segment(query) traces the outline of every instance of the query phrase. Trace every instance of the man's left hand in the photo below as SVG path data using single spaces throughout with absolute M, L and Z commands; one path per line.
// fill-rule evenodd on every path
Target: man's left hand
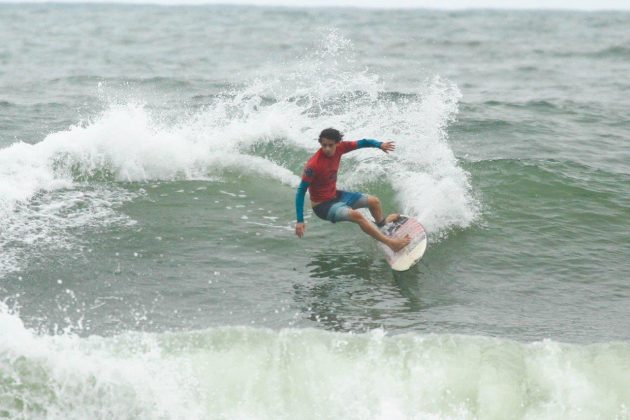
M 384 151 L 386 153 L 388 153 L 395 150 L 395 143 L 392 141 L 386 141 L 388 142 L 383 142 L 380 147 L 380 149 Z

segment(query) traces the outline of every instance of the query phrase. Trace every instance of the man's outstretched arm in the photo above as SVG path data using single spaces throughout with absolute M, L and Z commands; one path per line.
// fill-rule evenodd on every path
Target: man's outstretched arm
M 383 142 L 373 139 L 362 139 L 357 141 L 357 148 L 364 148 L 369 147 L 378 148 L 382 150 L 386 153 L 388 153 L 395 150 L 395 144 L 393 141 Z
M 295 203 L 296 210 L 297 222 L 295 230 L 296 235 L 300 238 L 304 235 L 305 227 L 303 212 L 305 196 L 307 189 L 310 184 L 309 182 L 302 180 L 299 185 L 296 192 Z

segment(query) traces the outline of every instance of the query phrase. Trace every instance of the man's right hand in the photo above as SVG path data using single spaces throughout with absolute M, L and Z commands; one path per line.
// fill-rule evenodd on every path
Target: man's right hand
M 301 238 L 304 234 L 306 226 L 305 223 L 297 223 L 295 228 L 295 232 L 298 237 Z

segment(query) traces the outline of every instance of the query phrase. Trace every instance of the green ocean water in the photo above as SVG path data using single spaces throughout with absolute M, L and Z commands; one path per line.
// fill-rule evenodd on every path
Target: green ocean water
M 630 418 L 630 154 L 629 13 L 308 9 L 209 6 L 5 5 L 0 5 L 0 303 L 0 417 L 15 418 L 548 418 Z M 393 273 L 374 242 L 353 225 L 326 223 L 307 212 L 307 235 L 301 240 L 294 236 L 294 193 L 304 163 L 316 149 L 318 132 L 333 125 L 352 138 L 394 139 L 399 147 L 391 156 L 366 149 L 344 156 L 338 186 L 379 196 L 387 212 L 398 211 L 418 217 L 429 232 L 430 245 L 421 263 L 406 273 Z

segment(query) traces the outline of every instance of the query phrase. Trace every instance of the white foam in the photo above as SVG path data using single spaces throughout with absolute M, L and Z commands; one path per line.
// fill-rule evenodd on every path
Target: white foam
M 401 212 L 418 218 L 431 233 L 445 232 L 455 227 L 466 228 L 478 216 L 479 205 L 473 197 L 468 175 L 460 166 L 447 142 L 446 128 L 456 115 L 461 94 L 454 84 L 437 77 L 427 82 L 423 92 L 417 98 L 399 103 L 392 102 L 363 111 L 370 116 L 361 120 L 370 121 L 370 127 L 367 131 L 383 133 L 381 139 L 396 141 L 397 150 L 386 157 L 370 150 L 361 151 L 357 156 L 358 165 L 346 180 L 352 186 L 359 185 L 366 180 L 387 180 L 396 193 Z
M 51 336 L 37 334 L 25 327 L 19 317 L 0 304 L 0 414 L 13 418 L 81 419 L 138 418 L 199 419 L 203 418 L 254 419 L 303 418 L 391 419 L 474 419 L 514 418 L 559 419 L 625 418 L 630 414 L 630 380 L 624 367 L 630 366 L 630 348 L 627 343 L 607 343 L 585 346 L 563 344 L 551 341 L 524 344 L 506 340 L 467 336 L 409 334 L 391 337 L 378 330 L 365 334 L 334 333 L 308 329 L 271 330 L 241 327 L 227 327 L 194 332 L 156 334 L 132 333 L 106 338 L 95 336 L 83 338 L 70 334 Z
M 83 339 L 71 334 L 55 336 L 39 336 L 25 327 L 18 316 L 10 314 L 4 304 L 0 303 L 0 385 L 2 403 L 0 414 L 16 419 L 82 419 L 129 418 L 201 418 L 200 400 L 196 396 L 193 388 L 184 389 L 191 378 L 188 364 L 170 363 L 162 355 L 152 336 L 141 336 L 120 355 L 117 339 L 105 340 L 99 337 Z
M 77 179 L 112 178 L 116 181 L 138 181 L 184 179 L 204 179 L 215 169 L 221 170 L 235 168 L 276 177 L 284 182 L 295 183 L 295 177 L 287 170 L 265 159 L 237 153 L 241 142 L 247 141 L 246 125 L 237 130 L 239 124 L 233 124 L 222 131 L 204 124 L 203 114 L 192 121 L 185 121 L 180 125 L 165 127 L 152 117 L 145 107 L 132 103 L 122 105 L 112 105 L 102 114 L 88 122 L 73 126 L 66 130 L 51 134 L 37 144 L 17 143 L 0 150 L 0 202 L 5 212 L 12 209 L 17 202 L 26 202 L 38 192 L 72 187 Z

